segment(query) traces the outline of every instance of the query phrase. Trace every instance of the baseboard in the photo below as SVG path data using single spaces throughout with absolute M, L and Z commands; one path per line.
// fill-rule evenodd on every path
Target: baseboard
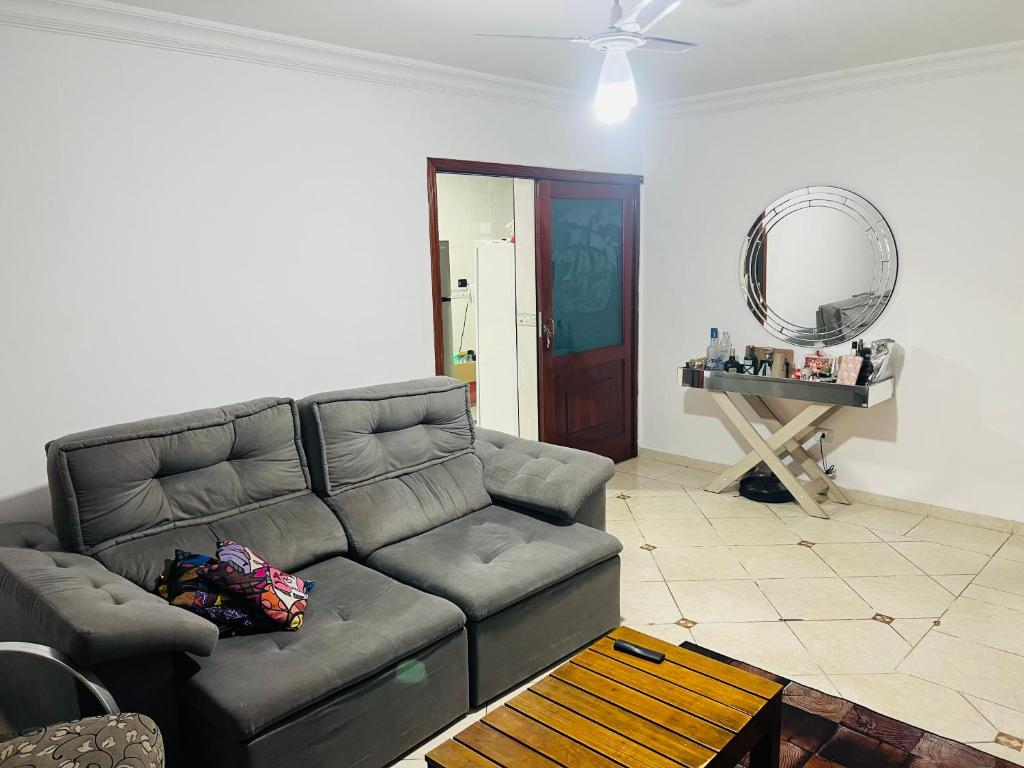
M 713 472 L 723 472 L 729 465 L 723 463 L 704 460 L 640 447 L 638 451 L 639 458 L 644 458 L 677 465 L 690 468 Z
M 1007 533 L 1024 534 L 1024 522 L 940 506 L 918 501 L 903 499 L 843 486 L 843 490 L 856 500 L 864 503 L 910 513 Z M 639 457 L 696 469 L 718 473 L 728 468 L 728 464 L 679 455 L 641 447 L 638 451 Z

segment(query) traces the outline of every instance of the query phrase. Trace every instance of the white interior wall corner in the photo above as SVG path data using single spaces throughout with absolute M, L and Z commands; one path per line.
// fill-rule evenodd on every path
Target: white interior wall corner
M 894 337 L 907 351 L 895 399 L 869 411 L 845 410 L 834 422 L 836 437 L 829 458 L 839 466 L 841 484 L 889 496 L 1024 521 L 1015 478 L 1024 464 L 1024 410 L 1018 405 L 1024 358 L 1016 354 L 1024 318 L 1024 262 L 1017 253 L 1024 147 L 1020 139 L 1024 102 L 1006 95 L 1024 91 L 1024 69 L 1008 67 L 771 105 L 759 105 L 649 121 L 645 128 L 645 174 L 641 284 L 640 446 L 696 458 L 731 463 L 745 452 L 704 393 L 675 386 L 675 368 L 703 351 L 710 325 L 729 330 L 738 349 L 748 343 L 782 345 L 756 324 L 739 294 L 738 265 L 741 240 L 760 209 L 783 193 L 812 183 L 850 188 L 877 205 L 893 229 L 899 250 L 899 279 L 890 304 L 867 338 Z

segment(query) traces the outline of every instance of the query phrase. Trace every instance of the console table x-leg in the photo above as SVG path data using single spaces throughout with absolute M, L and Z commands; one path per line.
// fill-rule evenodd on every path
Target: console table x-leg
M 744 458 L 725 471 L 707 486 L 706 490 L 719 493 L 736 482 L 759 463 L 764 462 L 790 492 L 796 501 L 807 514 L 821 518 L 829 517 L 813 497 L 816 493 L 826 492 L 831 500 L 843 504 L 851 504 L 849 498 L 822 470 L 815 461 L 802 447 L 801 442 L 839 406 L 827 403 L 810 403 L 799 413 L 787 422 L 766 400 L 756 395 L 742 395 L 754 411 L 762 415 L 774 433 L 766 440 L 744 415 L 725 391 L 710 391 L 709 394 L 752 449 Z M 798 479 L 779 456 L 786 453 L 793 457 L 794 461 L 810 478 L 806 485 Z

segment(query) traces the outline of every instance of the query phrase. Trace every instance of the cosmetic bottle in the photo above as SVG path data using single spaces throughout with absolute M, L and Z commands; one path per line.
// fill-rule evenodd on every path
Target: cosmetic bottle
M 719 335 L 717 327 L 712 327 L 710 331 L 710 342 L 707 348 L 707 352 L 704 366 L 706 370 L 721 370 L 720 349 Z
M 868 383 L 870 377 L 874 370 L 870 347 L 864 347 L 861 352 L 862 362 L 856 382 L 857 385 L 864 385 Z
M 727 372 L 740 373 L 744 373 L 744 365 L 735 359 L 735 348 L 730 348 L 728 359 L 726 361 L 723 366 L 723 370 Z
M 746 349 L 746 354 L 743 361 L 743 366 L 744 372 L 750 375 L 758 375 L 760 366 L 759 365 L 759 361 L 755 353 L 753 345 L 748 345 Z

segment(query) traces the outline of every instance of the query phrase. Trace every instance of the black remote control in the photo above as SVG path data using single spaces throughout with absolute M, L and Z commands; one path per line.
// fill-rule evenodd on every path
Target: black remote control
M 660 663 L 665 659 L 665 654 L 650 649 L 622 640 L 614 640 L 614 646 L 615 650 L 625 653 L 656 663 Z

